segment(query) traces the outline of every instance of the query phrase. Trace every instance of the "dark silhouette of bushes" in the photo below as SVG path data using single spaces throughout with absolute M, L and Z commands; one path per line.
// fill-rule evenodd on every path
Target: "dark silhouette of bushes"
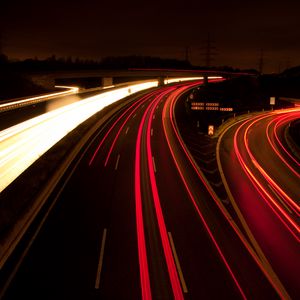
M 16 98 L 45 93 L 49 91 L 48 90 L 31 82 L 31 81 L 22 75 L 18 73 L 12 72 L 6 70 L 5 72 L 1 71 L 0 74 L 0 101 L 3 100 Z

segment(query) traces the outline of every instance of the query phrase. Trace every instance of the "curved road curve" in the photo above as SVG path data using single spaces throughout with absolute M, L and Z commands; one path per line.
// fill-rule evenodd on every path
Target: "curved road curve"
M 247 225 L 254 239 L 258 244 L 271 270 L 272 276 L 277 277 L 285 291 L 292 299 L 298 298 L 300 282 L 298 272 L 300 265 L 299 255 L 300 251 L 299 243 L 300 235 L 299 223 L 300 185 L 300 173 L 299 162 L 290 149 L 286 140 L 286 128 L 292 120 L 300 117 L 300 109 L 294 109 L 273 112 L 251 117 L 228 128 L 219 139 L 219 161 L 223 174 L 223 180 L 232 197 Z
M 264 270 L 247 243 L 219 204 L 218 200 L 197 169 L 182 143 L 174 117 L 174 107 L 178 98 L 194 86 L 197 82 L 164 87 L 145 95 L 116 115 L 100 130 L 97 137 L 87 148 L 73 173 L 58 194 L 51 196 L 57 201 L 32 241 L 32 245 L 6 291 L 3 299 L 15 299 L 21 296 L 30 299 L 214 299 L 220 298 L 237 299 L 280 299 L 280 292 Z

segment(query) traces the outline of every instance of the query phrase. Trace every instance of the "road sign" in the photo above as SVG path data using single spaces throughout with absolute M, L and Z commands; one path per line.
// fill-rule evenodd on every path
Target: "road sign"
M 270 105 L 275 105 L 275 97 L 270 97 Z
M 214 125 L 209 125 L 208 128 L 208 135 L 211 136 L 214 134 Z

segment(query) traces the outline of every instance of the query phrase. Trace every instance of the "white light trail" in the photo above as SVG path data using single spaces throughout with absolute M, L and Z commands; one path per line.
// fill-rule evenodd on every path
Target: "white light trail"
M 78 87 L 60 86 L 54 86 L 57 88 L 69 89 L 67 91 L 51 93 L 43 95 L 31 97 L 30 98 L 22 99 L 14 101 L 11 101 L 0 104 L 0 111 L 3 111 L 8 110 L 27 105 L 47 100 L 49 100 L 55 97 L 68 95 L 78 93 L 79 89 Z
M 189 81 L 196 80 L 202 80 L 204 79 L 203 75 L 202 77 L 192 77 L 176 78 L 172 78 L 168 79 L 170 78 L 164 80 L 164 83 L 167 84 L 177 82 Z M 208 79 L 221 79 L 224 77 L 218 76 L 209 76 Z
M 164 80 L 164 83 L 167 84 L 177 82 L 187 81 L 196 80 L 202 80 L 205 78 L 203 77 L 186 77 L 184 78 L 172 78 L 168 79 L 170 78 Z
M 4 130 L 0 132 L 0 192 L 2 191 L 35 161 L 49 149 L 66 135 L 80 124 L 105 107 L 133 93 L 153 87 L 157 86 L 158 81 L 148 81 L 143 83 L 129 85 L 129 86 L 112 90 L 62 107 L 21 123 Z

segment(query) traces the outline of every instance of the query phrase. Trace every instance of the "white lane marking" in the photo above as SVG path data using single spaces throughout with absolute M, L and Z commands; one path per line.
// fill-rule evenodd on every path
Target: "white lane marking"
M 182 288 L 184 293 L 188 293 L 188 290 L 186 284 L 180 264 L 176 250 L 172 236 L 171 232 L 168 232 L 170 242 L 172 250 L 176 265 L 179 276 L 181 282 Z
M 115 166 L 115 170 L 119 169 L 118 168 L 120 158 L 120 154 L 118 154 Z
M 153 136 L 153 128 L 151 128 L 151 136 Z
M 156 174 L 157 171 L 154 157 L 152 157 L 153 165 L 154 171 Z
M 97 270 L 97 274 L 95 284 L 95 289 L 99 289 L 100 283 L 100 279 L 101 273 L 103 262 L 104 253 L 106 238 L 107 233 L 107 229 L 105 228 L 103 231 L 101 247 L 100 252 L 99 261 Z
M 135 118 L 137 114 L 135 113 L 132 118 Z
M 280 202 L 290 214 L 294 214 L 293 213 L 290 209 L 281 198 L 275 189 L 269 184 L 268 185 L 269 187 L 275 195 Z
M 130 127 L 127 127 L 125 134 L 127 135 L 128 132 Z

